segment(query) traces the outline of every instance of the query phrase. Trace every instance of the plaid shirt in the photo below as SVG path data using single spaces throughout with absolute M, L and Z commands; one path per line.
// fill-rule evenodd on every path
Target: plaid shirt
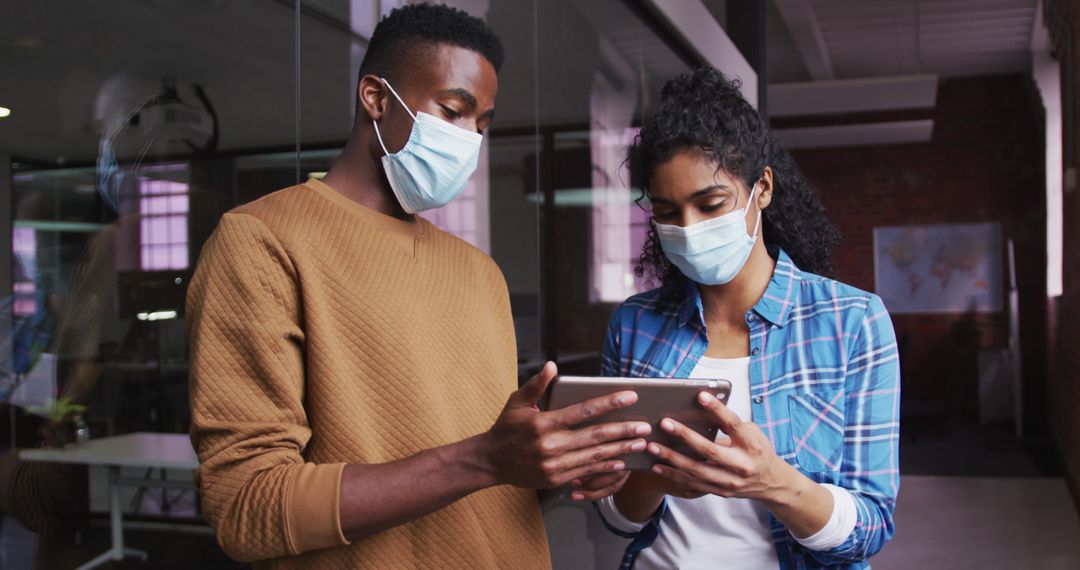
M 893 325 L 879 297 L 829 279 L 800 271 L 783 250 L 773 250 L 778 263 L 763 297 L 745 316 L 750 333 L 751 406 L 753 419 L 771 441 L 779 456 L 816 482 L 834 484 L 852 492 L 859 516 L 853 532 L 843 544 L 828 551 L 811 551 L 796 542 L 782 523 L 770 514 L 770 527 L 781 568 L 804 569 L 831 568 L 869 568 L 867 560 L 886 544 L 894 532 L 893 513 L 899 485 L 899 365 Z M 701 300 L 696 284 L 690 283 L 672 300 L 665 300 L 661 288 L 631 297 L 619 307 L 610 321 L 601 365 L 605 376 L 654 377 L 687 377 L 708 348 Z M 613 532 L 633 539 L 621 566 L 630 569 L 639 552 L 648 547 L 663 530 L 661 522 L 666 509 L 666 502 L 637 535 L 626 535 L 607 525 Z

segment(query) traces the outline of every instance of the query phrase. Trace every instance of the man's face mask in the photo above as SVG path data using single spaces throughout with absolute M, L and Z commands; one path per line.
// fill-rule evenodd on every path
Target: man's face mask
M 125 172 L 120 166 L 109 137 L 105 137 L 100 141 L 97 165 L 97 187 L 102 198 L 113 211 L 119 212 L 119 203 L 120 191 L 125 178 Z
M 477 166 L 482 140 L 481 134 L 460 128 L 436 117 L 422 112 L 413 113 L 385 79 L 381 79 L 397 100 L 406 110 L 414 120 L 409 139 L 401 150 L 392 154 L 385 148 L 377 122 L 373 121 L 377 137 L 385 154 L 382 158 L 382 164 L 392 190 L 404 210 L 409 213 L 416 213 L 444 206 L 459 195 Z
M 113 131 L 105 134 L 100 140 L 97 164 L 97 188 L 104 201 L 116 212 L 120 212 L 121 191 L 129 173 L 136 176 L 144 159 L 158 137 L 160 120 L 142 120 L 142 127 L 132 127 L 132 118 L 137 118 L 154 98 L 143 102 L 127 115 Z M 120 164 L 116 151 L 118 140 L 128 142 L 123 148 L 138 148 L 138 153 L 129 171 Z M 133 141 L 139 146 L 131 146 Z

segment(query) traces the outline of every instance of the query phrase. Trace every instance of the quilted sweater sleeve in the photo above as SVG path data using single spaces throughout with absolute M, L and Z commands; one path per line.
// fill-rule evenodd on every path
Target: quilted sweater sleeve
M 200 460 L 198 475 L 205 514 L 225 552 L 234 559 L 245 562 L 291 555 L 347 543 L 340 528 L 338 509 L 342 464 L 308 464 L 302 454 L 312 434 L 304 408 L 304 339 L 296 271 L 282 247 L 262 222 L 248 214 L 226 214 L 204 248 L 188 293 L 187 310 L 191 348 L 191 438 Z

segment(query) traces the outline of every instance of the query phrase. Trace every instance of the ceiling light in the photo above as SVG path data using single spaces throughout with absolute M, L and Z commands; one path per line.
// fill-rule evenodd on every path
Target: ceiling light
M 11 110 L 8 108 L 0 106 L 0 118 L 5 118 L 11 115 Z

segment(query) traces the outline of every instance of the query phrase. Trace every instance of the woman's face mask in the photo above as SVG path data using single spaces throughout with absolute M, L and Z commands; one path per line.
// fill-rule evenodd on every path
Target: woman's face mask
M 753 232 L 747 231 L 746 216 L 757 192 L 757 183 L 752 188 L 745 206 L 729 213 L 684 227 L 655 223 L 657 233 L 661 246 L 669 260 L 688 278 L 702 285 L 723 285 L 734 279 L 748 259 L 758 236 L 762 214 L 759 208 Z
M 404 147 L 396 153 L 390 153 L 383 142 L 377 121 L 373 121 L 377 137 L 385 154 L 382 158 L 382 164 L 391 188 L 402 207 L 407 213 L 416 213 L 444 206 L 460 194 L 477 166 L 483 135 L 453 125 L 434 116 L 421 112 L 413 113 L 386 80 L 381 80 L 414 120 L 410 136 Z

